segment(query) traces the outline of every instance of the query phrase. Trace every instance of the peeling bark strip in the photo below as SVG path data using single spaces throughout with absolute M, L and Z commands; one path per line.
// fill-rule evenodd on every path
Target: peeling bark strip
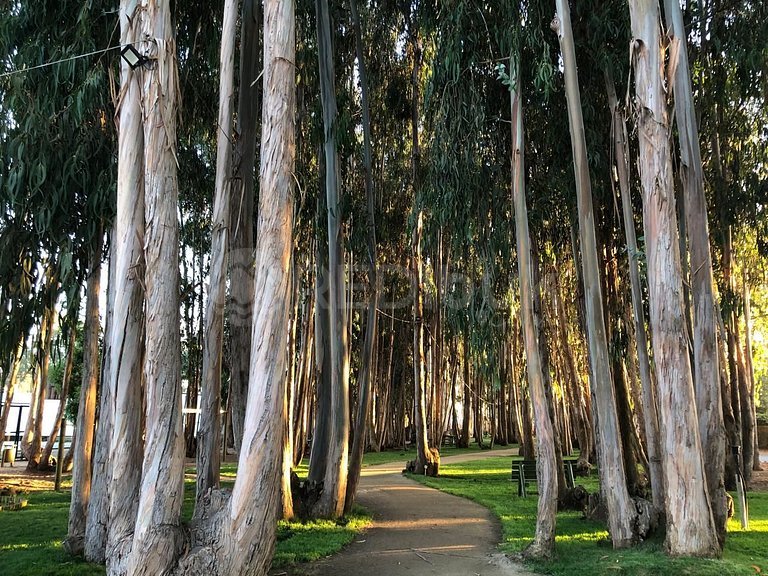
M 715 556 L 720 552 L 708 496 L 697 417 L 690 362 L 686 339 L 679 337 L 687 332 L 683 310 L 682 279 L 669 138 L 669 124 L 661 65 L 664 51 L 660 35 L 658 2 L 651 0 L 629 0 L 633 37 L 632 60 L 635 76 L 641 183 L 643 195 L 644 223 L 647 251 L 651 330 L 658 390 L 661 441 L 664 457 L 663 468 L 666 487 L 667 547 L 672 555 Z
M 517 60 L 510 74 L 515 84 L 511 91 L 512 147 L 512 182 L 517 242 L 518 270 L 520 289 L 520 310 L 530 396 L 533 404 L 538 455 L 537 462 L 537 480 L 539 488 L 539 495 L 535 538 L 524 553 L 531 557 L 550 557 L 554 554 L 557 501 L 557 477 L 553 426 L 548 409 L 543 380 L 541 360 L 537 338 L 533 307 L 532 261 L 525 194 L 523 123 Z
M 586 322 L 590 363 L 590 381 L 594 394 L 598 423 L 597 432 L 599 439 L 597 446 L 602 495 L 608 508 L 608 525 L 614 548 L 628 547 L 638 538 L 633 532 L 636 514 L 629 497 L 623 465 L 622 444 L 618 421 L 615 392 L 612 381 L 609 359 L 599 272 L 590 181 L 574 46 L 571 29 L 569 5 L 563 0 L 556 0 L 557 15 L 552 25 L 559 38 L 565 69 L 566 91 L 578 202 L 579 222 L 586 314 Z

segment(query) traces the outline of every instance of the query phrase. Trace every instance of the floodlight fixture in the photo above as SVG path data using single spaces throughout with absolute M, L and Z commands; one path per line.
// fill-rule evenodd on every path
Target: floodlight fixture
M 138 52 L 132 44 L 127 44 L 122 49 L 120 53 L 122 57 L 132 70 L 144 65 L 150 60 L 147 57 Z

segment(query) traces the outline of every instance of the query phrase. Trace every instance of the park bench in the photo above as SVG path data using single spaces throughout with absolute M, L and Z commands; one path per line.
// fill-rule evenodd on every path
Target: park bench
M 527 497 L 527 487 L 528 483 L 537 483 L 536 468 L 536 460 L 521 460 L 512 462 L 511 476 L 513 481 L 518 482 L 518 497 Z M 566 484 L 568 488 L 573 488 L 575 484 L 574 468 L 576 461 L 573 459 L 564 459 L 563 461 L 565 472 Z

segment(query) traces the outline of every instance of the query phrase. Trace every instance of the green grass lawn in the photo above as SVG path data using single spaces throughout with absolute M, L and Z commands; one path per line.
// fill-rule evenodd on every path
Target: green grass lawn
M 708 576 L 750 575 L 768 573 L 768 493 L 749 493 L 750 532 L 741 531 L 737 522 L 732 521 L 724 556 L 722 560 L 672 559 L 663 554 L 663 542 L 659 537 L 630 550 L 613 551 L 608 541 L 605 527 L 597 522 L 583 520 L 580 513 L 571 512 L 558 514 L 556 558 L 552 562 L 530 564 L 533 570 L 546 574 L 569 576 L 576 574 L 600 575 L 672 576 L 685 575 Z M 66 534 L 69 492 L 32 492 L 27 508 L 17 511 L 0 511 L 0 573 L 22 576 L 81 576 L 104 575 L 104 568 L 71 557 L 63 551 L 60 542 Z M 439 478 L 412 477 L 435 488 L 472 499 L 489 508 L 501 519 L 504 537 L 502 550 L 510 554 L 522 550 L 533 538 L 537 503 L 535 493 L 527 498 L 518 498 L 515 485 L 510 479 L 511 458 L 495 456 L 479 461 L 443 466 Z M 274 567 L 314 560 L 332 554 L 354 539 L 371 521 L 365 511 L 357 509 L 343 522 L 281 522 L 278 527 Z M 406 461 L 414 457 L 414 450 L 366 454 L 364 465 Z M 183 518 L 191 517 L 194 494 L 194 481 L 187 480 Z M 225 463 L 222 468 L 222 481 L 225 486 L 235 481 L 236 463 Z M 477 447 L 461 450 L 446 448 L 441 452 L 444 456 L 475 451 Z M 597 490 L 597 480 L 579 479 L 591 492 Z M 298 469 L 299 475 L 306 475 L 306 466 Z
M 750 532 L 742 531 L 737 521 L 731 521 L 724 556 L 719 560 L 679 558 L 671 558 L 663 553 L 663 539 L 659 536 L 629 550 L 615 551 L 611 547 L 604 524 L 583 519 L 580 512 L 563 512 L 558 514 L 557 523 L 556 557 L 553 561 L 531 563 L 531 568 L 537 572 L 560 576 L 569 576 L 577 574 L 593 575 L 674 576 L 682 575 L 713 576 L 750 575 L 768 573 L 768 493 L 749 493 L 750 519 Z M 429 486 L 476 501 L 493 511 L 501 519 L 504 540 L 501 549 L 508 553 L 520 552 L 534 536 L 537 501 L 535 493 L 527 498 L 517 498 L 516 484 L 510 480 L 511 457 L 493 457 L 484 460 L 443 466 L 439 478 L 412 475 L 412 478 Z M 597 491 L 597 480 L 580 478 L 576 481 L 591 491 Z
M 16 511 L 0 511 L 0 574 L 12 574 L 16 576 L 92 576 L 105 574 L 104 568 L 69 556 L 61 546 L 61 540 L 66 536 L 69 507 L 69 484 L 65 481 L 65 492 L 34 492 L 28 495 L 29 504 L 26 508 Z M 276 550 L 273 562 L 274 567 L 315 560 L 334 553 L 353 540 L 355 536 L 369 524 L 371 519 L 364 510 L 357 508 L 343 523 L 327 522 L 279 522 Z M 393 451 L 365 454 L 364 465 L 398 462 L 404 462 L 415 457 L 415 449 L 404 451 Z M 194 481 L 187 480 L 183 516 L 187 520 L 191 517 L 194 504 Z M 234 461 L 222 465 L 222 482 L 225 487 L 234 481 L 237 465 Z M 467 449 L 446 448 L 445 453 L 460 453 L 479 450 L 475 447 Z M 297 469 L 299 476 L 306 476 L 306 463 Z M 187 473 L 193 473 L 194 469 L 188 468 Z

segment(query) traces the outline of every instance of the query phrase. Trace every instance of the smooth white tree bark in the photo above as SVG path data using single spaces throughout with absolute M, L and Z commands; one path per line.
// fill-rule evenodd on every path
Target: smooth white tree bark
M 193 526 L 190 553 L 182 559 L 177 573 L 190 575 L 237 576 L 265 575 L 269 568 L 274 548 L 280 499 L 280 483 L 284 422 L 282 409 L 287 379 L 287 349 L 291 280 L 291 258 L 293 238 L 293 201 L 295 141 L 295 36 L 294 6 L 291 0 L 266 0 L 264 7 L 264 97 L 262 127 L 259 215 L 256 255 L 254 323 L 252 330 L 250 381 L 242 445 L 240 453 L 237 478 L 230 497 L 219 491 L 213 491 L 206 502 L 207 509 Z

